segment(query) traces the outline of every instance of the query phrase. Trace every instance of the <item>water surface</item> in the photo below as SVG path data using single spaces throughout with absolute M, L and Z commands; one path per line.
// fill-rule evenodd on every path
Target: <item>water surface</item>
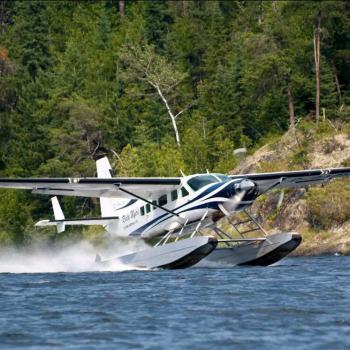
M 26 348 L 41 349 L 67 348 L 72 349 L 282 349 L 350 349 L 350 257 L 338 257 L 330 256 L 315 258 L 288 258 L 280 266 L 209 269 L 202 268 L 171 271 L 135 271 L 113 272 L 0 274 L 0 347 L 4 349 Z

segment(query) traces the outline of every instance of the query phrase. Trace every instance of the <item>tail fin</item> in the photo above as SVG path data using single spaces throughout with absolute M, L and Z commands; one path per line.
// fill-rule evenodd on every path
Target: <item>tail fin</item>
M 96 161 L 97 175 L 98 178 L 112 178 L 112 170 L 111 166 L 107 157 L 104 157 Z
M 124 205 L 130 200 L 126 199 L 110 198 L 106 198 L 100 197 L 101 216 L 104 217 L 115 216 L 115 210 Z M 96 161 L 97 175 L 98 178 L 112 178 L 113 174 L 111 166 L 107 157 L 105 157 Z
M 64 220 L 65 218 L 64 214 L 58 201 L 57 197 L 56 196 L 51 198 L 52 205 L 54 214 L 55 220 Z M 60 233 L 64 232 L 65 230 L 65 226 L 64 222 L 57 224 L 57 232 Z

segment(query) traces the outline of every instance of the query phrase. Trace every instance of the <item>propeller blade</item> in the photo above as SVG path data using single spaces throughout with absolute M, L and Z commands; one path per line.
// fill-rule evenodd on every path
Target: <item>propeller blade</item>
M 246 192 L 247 191 L 241 191 L 231 198 L 230 200 L 218 205 L 220 209 L 224 214 L 226 216 L 227 216 L 231 213 L 234 212 L 241 202 Z

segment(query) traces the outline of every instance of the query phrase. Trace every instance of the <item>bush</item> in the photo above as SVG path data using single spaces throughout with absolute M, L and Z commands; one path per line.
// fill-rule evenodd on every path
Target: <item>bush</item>
M 304 147 L 300 147 L 292 156 L 290 160 L 291 166 L 295 165 L 305 167 L 309 162 L 308 153 L 306 148 Z
M 333 182 L 323 187 L 311 188 L 307 194 L 306 199 L 310 209 L 312 226 L 316 229 L 329 229 L 335 225 L 339 225 L 350 219 L 350 180 L 342 180 Z
M 322 150 L 325 154 L 329 154 L 338 149 L 344 150 L 343 149 L 346 147 L 340 143 L 334 138 L 333 138 L 329 140 L 323 145 Z
M 342 167 L 350 167 L 350 158 L 348 158 L 344 160 L 341 164 Z
M 1 200 L 0 205 L 0 225 L 1 229 L 0 238 L 1 243 L 7 243 L 11 242 L 18 245 L 23 243 L 25 239 L 25 231 L 28 226 L 32 224 L 32 221 L 30 213 L 30 205 L 27 204 L 25 200 L 25 191 L 18 191 L 10 189 L 4 189 L 0 191 L 0 196 Z

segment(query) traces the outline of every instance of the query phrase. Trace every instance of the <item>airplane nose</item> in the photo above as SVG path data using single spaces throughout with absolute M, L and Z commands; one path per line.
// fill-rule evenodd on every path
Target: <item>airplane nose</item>
M 239 195 L 240 198 L 244 196 L 257 186 L 256 185 L 253 181 L 247 179 L 243 179 L 242 181 L 236 182 L 231 181 L 227 183 L 226 184 L 224 188 L 218 193 L 215 195 L 236 200 L 238 195 Z
M 237 191 L 242 191 L 246 192 L 254 188 L 255 187 L 255 183 L 253 181 L 246 179 L 242 180 L 242 181 L 235 185 L 235 187 Z
M 256 187 L 255 183 L 250 180 L 244 179 L 239 182 L 232 183 L 227 186 L 224 191 L 223 196 L 229 200 L 222 203 L 222 208 L 227 212 L 232 212 L 241 207 L 241 203 L 250 192 Z
M 224 197 L 229 198 L 235 195 L 237 192 L 236 184 L 232 183 L 229 183 L 231 184 L 226 185 L 224 189 L 222 190 L 220 194 Z

